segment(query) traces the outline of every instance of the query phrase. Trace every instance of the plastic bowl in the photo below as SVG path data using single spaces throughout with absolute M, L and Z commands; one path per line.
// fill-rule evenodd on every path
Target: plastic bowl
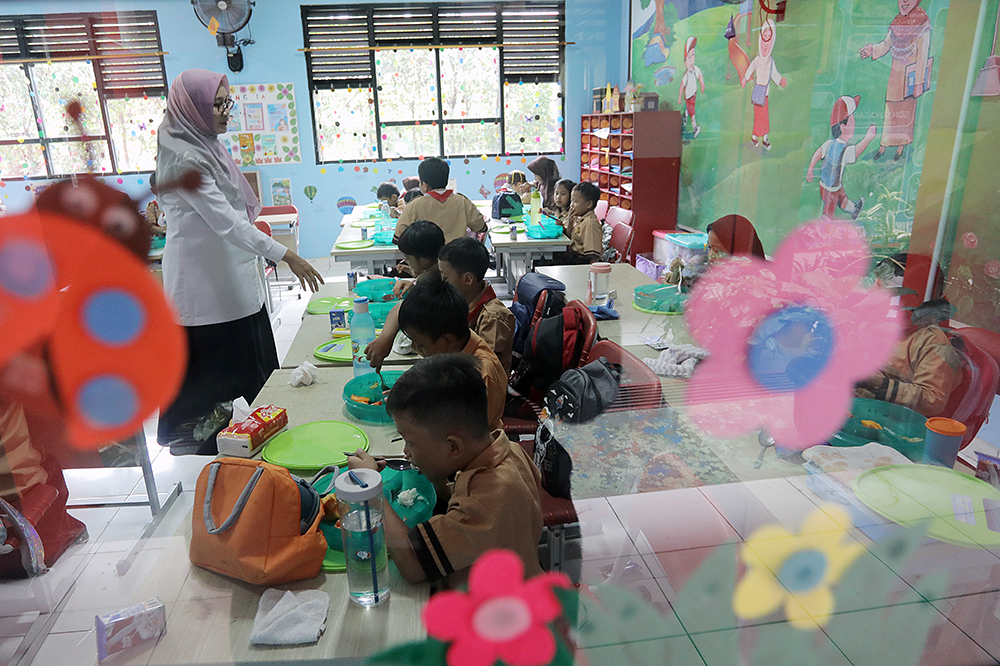
M 386 302 L 373 302 L 369 304 L 369 311 L 375 323 L 376 328 L 381 328 L 385 325 L 385 320 L 392 308 L 396 306 L 399 301 L 390 301 Z M 347 315 L 348 324 L 353 319 L 353 310 L 348 310 Z
M 395 280 L 389 279 L 371 279 L 367 280 L 359 280 L 354 290 L 357 297 L 367 297 L 371 303 L 375 303 L 396 300 L 396 298 L 393 294 L 393 288 L 395 284 Z
M 843 425 L 840 431 L 831 438 L 829 443 L 834 446 L 849 447 L 861 446 L 870 442 L 876 442 L 895 449 L 914 462 L 920 462 L 923 456 L 926 418 L 920 414 L 903 406 L 883 401 L 863 398 L 857 398 L 852 402 L 851 415 Z M 892 430 L 896 437 L 885 430 L 867 426 L 861 421 L 871 421 Z M 917 440 L 912 442 L 901 438 L 909 438 Z
M 657 314 L 682 314 L 688 294 L 678 292 L 675 286 L 656 284 L 635 287 L 633 294 L 633 307 L 642 312 Z
M 378 424 L 391 423 L 392 419 L 388 415 L 384 405 L 364 404 L 351 399 L 351 395 L 369 398 L 372 402 L 383 401 L 381 385 L 378 375 L 373 372 L 352 379 L 344 386 L 343 397 L 348 413 L 361 421 Z M 387 385 L 392 386 L 404 372 L 400 371 L 383 371 L 382 375 Z
M 532 238 L 541 239 L 557 238 L 563 234 L 563 227 L 554 223 L 543 223 L 539 224 L 526 224 L 526 235 Z
M 161 249 L 165 247 L 165 236 L 158 236 L 154 235 L 151 239 L 151 250 Z
M 393 245 L 394 230 L 390 230 L 379 231 L 371 235 L 371 237 L 374 241 L 376 245 Z

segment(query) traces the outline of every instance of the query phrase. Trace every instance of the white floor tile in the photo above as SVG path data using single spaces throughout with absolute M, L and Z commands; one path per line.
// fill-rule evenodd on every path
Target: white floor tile
M 183 490 L 194 490 L 199 475 L 202 469 L 213 460 L 215 456 L 200 456 L 196 455 L 180 456 L 174 456 L 164 451 L 166 455 L 160 456 L 153 462 L 153 470 L 158 490 L 167 491 L 174 483 L 181 481 Z
M 118 496 L 128 496 L 141 483 L 142 477 L 141 467 L 128 467 L 124 468 L 103 468 L 69 469 L 63 470 L 70 497 L 74 500 L 79 500 L 85 498 L 94 498 Z
M 68 509 L 68 513 L 75 518 L 85 523 L 87 527 L 88 536 L 88 540 L 85 545 L 87 550 L 94 548 L 100 539 L 105 530 L 117 513 L 119 507 L 96 507 L 92 508 L 72 508 Z M 70 495 L 73 499 L 72 491 Z
M 31 666 L 89 666 L 92 662 L 96 663 L 96 640 L 93 634 L 89 635 L 89 630 L 80 632 L 51 634 L 46 637 L 33 661 Z

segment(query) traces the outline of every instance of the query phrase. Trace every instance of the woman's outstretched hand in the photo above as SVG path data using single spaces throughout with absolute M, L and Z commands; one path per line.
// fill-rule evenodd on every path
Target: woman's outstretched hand
M 324 284 L 324 280 L 318 271 L 307 261 L 289 248 L 282 260 L 286 262 L 293 273 L 299 280 L 303 290 L 309 289 L 312 293 L 318 291 L 320 285 Z

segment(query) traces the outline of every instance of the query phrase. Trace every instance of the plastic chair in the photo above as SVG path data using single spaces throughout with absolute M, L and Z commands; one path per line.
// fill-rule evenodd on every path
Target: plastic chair
M 997 363 L 992 357 L 963 335 L 963 331 L 958 329 L 957 334 L 964 341 L 966 363 L 962 371 L 962 378 L 959 385 L 953 392 L 945 408 L 939 415 L 957 420 L 965 424 L 967 431 L 962 443 L 963 448 L 973 440 L 981 427 L 988 417 L 990 408 L 998 388 L 998 381 L 1000 374 Z
M 972 343 L 981 350 L 988 354 L 1000 365 L 1000 333 L 981 328 L 971 327 L 967 327 L 958 330 L 957 333 L 964 341 Z M 997 394 L 1000 394 L 1000 386 L 998 386 Z
M 592 360 L 592 349 L 596 342 L 598 333 L 598 327 L 596 317 L 585 304 L 578 300 L 573 300 L 566 304 L 566 308 L 571 308 L 578 311 L 582 323 L 583 335 L 584 340 L 581 346 L 579 361 L 576 367 L 580 367 Z
M 595 213 L 598 219 L 603 222 L 607 215 L 609 208 L 609 204 L 607 200 L 601 198 L 598 202 L 595 208 Z
M 293 214 L 298 215 L 297 207 L 293 205 L 281 205 L 279 206 L 269 206 L 261 208 L 259 215 L 266 215 Z M 293 224 L 297 224 L 297 221 Z
M 622 222 L 617 222 L 612 225 L 612 234 L 609 242 L 610 246 L 616 250 L 617 254 L 617 263 L 630 263 L 630 251 L 634 235 L 634 227 Z
M 659 376 L 636 356 L 612 340 L 601 340 L 594 345 L 590 351 L 589 356 L 590 361 L 603 357 L 611 363 L 621 366 L 620 390 L 617 398 L 605 411 L 618 411 L 660 408 L 664 403 L 661 384 Z
M 633 217 L 633 212 L 617 206 L 613 206 L 608 210 L 605 221 L 613 227 L 617 223 L 623 223 L 632 227 Z

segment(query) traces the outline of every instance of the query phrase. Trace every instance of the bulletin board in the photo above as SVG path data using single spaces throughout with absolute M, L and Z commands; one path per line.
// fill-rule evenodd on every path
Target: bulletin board
M 243 167 L 271 164 L 301 163 L 301 155 L 296 106 L 292 83 L 265 83 L 261 84 L 245 84 L 230 86 L 230 93 L 234 100 L 227 131 L 221 139 L 236 162 Z

